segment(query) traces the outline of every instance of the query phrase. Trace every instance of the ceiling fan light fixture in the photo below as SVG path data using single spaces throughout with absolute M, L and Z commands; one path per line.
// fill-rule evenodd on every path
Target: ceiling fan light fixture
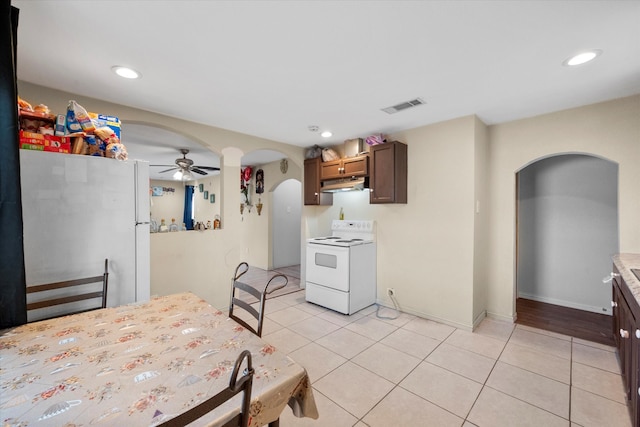
M 177 170 L 173 175 L 173 179 L 176 180 L 182 180 L 183 178 L 183 174 L 182 170 Z
M 140 75 L 142 74 L 137 71 L 133 69 L 127 67 L 121 66 L 114 66 L 110 69 L 119 76 L 124 78 L 131 79 L 137 79 L 143 77 Z

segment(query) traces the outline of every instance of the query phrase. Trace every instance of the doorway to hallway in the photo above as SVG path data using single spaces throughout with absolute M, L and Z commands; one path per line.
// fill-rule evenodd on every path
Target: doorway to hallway
M 527 166 L 517 173 L 517 231 L 516 276 L 517 298 L 606 315 L 611 315 L 611 286 L 602 283 L 602 278 L 610 274 L 612 262 L 611 256 L 618 252 L 618 164 L 594 156 L 578 154 L 565 154 L 542 159 Z
M 272 199 L 273 203 L 273 207 L 271 212 L 272 224 L 271 223 L 272 233 L 271 264 L 273 269 L 284 267 L 300 265 L 301 259 L 301 231 L 302 187 L 300 181 L 293 179 L 288 179 L 279 184 L 274 190 Z

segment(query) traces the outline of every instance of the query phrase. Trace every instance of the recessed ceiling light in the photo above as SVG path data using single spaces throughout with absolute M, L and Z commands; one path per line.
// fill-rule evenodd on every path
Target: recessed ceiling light
M 576 66 L 584 64 L 593 60 L 598 56 L 602 54 L 602 50 L 598 49 L 592 49 L 594 50 L 585 51 L 570 57 L 563 61 L 563 66 Z
M 322 137 L 327 138 L 331 137 L 332 136 L 332 132 L 328 131 L 323 131 L 321 134 Z
M 114 66 L 111 68 L 113 72 L 122 77 L 129 79 L 136 79 L 141 78 L 141 74 L 135 70 L 132 69 L 127 67 L 119 66 Z

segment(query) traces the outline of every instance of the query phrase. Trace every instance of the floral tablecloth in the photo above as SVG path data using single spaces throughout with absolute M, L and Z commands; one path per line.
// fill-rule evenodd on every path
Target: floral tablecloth
M 251 351 L 255 371 L 252 392 L 250 426 L 261 426 L 277 419 L 288 403 L 296 415 L 317 418 L 318 414 L 307 374 L 304 368 L 200 298 L 190 293 L 181 293 L 153 299 L 147 303 L 108 308 L 60 318 L 32 323 L 0 332 L 0 417 L 4 426 L 85 426 L 94 425 L 153 426 L 184 412 L 228 386 L 234 362 L 243 349 Z M 218 425 L 238 413 L 242 397 L 241 393 L 192 425 Z

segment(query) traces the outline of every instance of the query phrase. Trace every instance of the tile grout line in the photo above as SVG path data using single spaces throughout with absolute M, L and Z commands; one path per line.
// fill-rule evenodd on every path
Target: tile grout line
M 500 353 L 497 358 L 496 358 L 490 371 L 485 379 L 479 392 L 466 415 L 464 418 L 465 423 L 467 421 L 472 422 L 468 420 L 469 416 L 476 404 L 485 387 L 487 387 L 486 384 L 496 366 L 498 361 L 502 355 L 513 334 L 515 330 L 515 325 L 514 325 Z
M 573 356 L 573 337 L 571 337 L 570 360 L 570 370 L 569 377 L 570 375 L 569 382 L 570 382 L 569 389 L 569 414 L 568 414 L 570 425 L 572 421 L 572 403 L 573 381 L 573 363 L 574 365 Z
M 449 336 L 454 333 L 457 328 L 455 328 L 452 332 L 427 354 L 422 360 L 401 379 L 396 383 L 394 385 L 389 392 L 388 392 L 357 421 L 365 423 L 364 418 L 384 400 L 388 396 L 397 388 L 400 388 L 408 392 L 421 399 L 426 401 L 439 408 L 459 418 L 459 416 L 440 406 L 416 394 L 410 390 L 405 389 L 404 387 L 400 386 L 400 383 L 410 376 L 420 365 L 425 362 L 429 355 L 433 353 Z M 369 370 L 369 369 L 362 367 L 370 372 L 377 375 L 376 373 Z M 395 330 L 401 329 L 403 327 L 400 327 Z M 387 338 L 386 337 L 380 338 L 382 339 Z M 463 418 L 463 422 L 465 421 Z

